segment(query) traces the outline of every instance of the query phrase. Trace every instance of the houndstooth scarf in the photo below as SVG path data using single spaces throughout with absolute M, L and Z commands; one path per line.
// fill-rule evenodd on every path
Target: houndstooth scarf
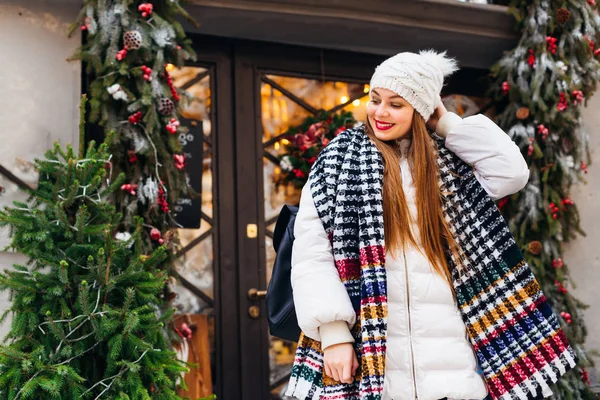
M 466 268 L 458 275 L 455 261 L 449 256 L 457 303 L 492 399 L 533 399 L 568 370 L 575 366 L 576 357 L 547 301 L 498 209 L 476 179 L 471 168 L 445 147 L 442 140 L 436 137 L 440 190 L 444 193 L 443 212 L 456 241 L 466 257 Z M 301 334 L 287 394 L 302 399 L 334 399 L 381 400 L 384 382 L 387 322 L 387 303 L 382 192 L 383 162 L 380 153 L 361 127 L 343 132 L 322 151 L 313 167 L 309 178 L 313 199 L 323 225 L 331 240 L 335 263 L 358 317 L 352 332 L 360 367 L 352 384 L 341 384 L 323 374 L 323 359 L 320 343 Z

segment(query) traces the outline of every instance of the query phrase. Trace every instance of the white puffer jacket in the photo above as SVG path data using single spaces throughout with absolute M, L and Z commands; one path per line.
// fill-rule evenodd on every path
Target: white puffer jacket
M 383 400 L 435 400 L 447 397 L 451 399 L 483 399 L 488 393 L 483 379 L 479 374 L 474 352 L 466 336 L 466 330 L 449 286 L 441 276 L 434 272 L 428 260 L 417 248 L 410 246 L 404 251 L 398 251 L 395 258 L 388 252 L 386 259 L 388 294 L 388 321 L 386 367 Z M 292 256 L 292 284 L 299 325 L 306 335 L 322 342 L 322 348 L 341 343 L 354 342 L 349 330 L 357 319 L 344 286 L 335 267 L 331 246 L 317 213 L 308 184 L 303 190 L 299 210 L 295 224 L 295 239 Z M 447 113 L 440 119 L 437 130 L 439 135 L 446 138 L 446 146 L 474 168 L 475 175 L 489 195 L 495 200 L 516 192 L 524 187 L 529 177 L 528 167 L 518 148 L 502 130 L 485 116 L 479 115 L 463 119 L 452 113 Z M 400 166 L 404 193 L 411 213 L 416 218 L 415 192 L 406 155 L 410 142 L 406 140 L 401 143 L 402 155 Z M 417 226 L 413 223 L 412 228 L 419 245 L 421 245 Z

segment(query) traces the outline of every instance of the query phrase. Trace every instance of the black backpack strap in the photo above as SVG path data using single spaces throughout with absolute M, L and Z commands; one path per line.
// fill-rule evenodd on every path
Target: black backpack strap
M 276 253 L 278 251 L 281 241 L 287 229 L 290 222 L 291 217 L 296 215 L 298 211 L 298 206 L 284 205 L 281 210 L 277 220 L 275 228 L 273 234 L 273 247 Z M 293 230 L 292 232 L 293 236 Z

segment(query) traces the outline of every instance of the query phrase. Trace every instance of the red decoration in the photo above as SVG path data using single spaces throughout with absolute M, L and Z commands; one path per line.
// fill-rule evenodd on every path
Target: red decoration
M 529 52 L 528 63 L 530 67 L 535 68 L 535 64 L 536 60 L 534 53 L 532 49 L 529 49 Z
M 134 150 L 128 150 L 128 159 L 130 163 L 134 163 L 137 162 L 137 156 Z
M 187 323 L 183 322 L 185 323 L 182 323 L 180 328 L 182 333 L 185 338 L 190 339 L 192 338 L 192 331 L 189 327 Z
M 596 51 L 595 50 L 595 45 L 594 41 L 591 40 L 587 35 L 583 35 L 588 42 L 589 45 L 592 52 Z
M 557 106 L 558 111 L 561 112 L 567 109 L 568 107 L 568 101 L 566 98 L 566 94 L 563 92 L 560 93 L 560 98 L 559 102 Z
M 143 77 L 145 80 L 149 82 L 152 81 L 152 75 L 151 77 L 152 72 L 152 69 L 144 65 L 141 68 L 144 74 Z
M 157 241 L 161 246 L 164 242 L 164 241 L 162 238 L 161 232 L 156 228 L 152 228 L 150 232 L 150 236 L 153 241 Z
M 589 386 L 591 385 L 591 382 L 589 378 L 588 373 L 585 368 L 581 368 L 579 372 L 580 372 L 580 374 L 581 380 Z M 588 2 L 591 1 L 595 1 L 593 0 L 588 0 Z
M 586 174 L 588 173 L 587 165 L 586 163 L 582 161 L 580 166 L 582 171 Z
M 294 175 L 298 178 L 305 178 L 307 176 L 302 170 L 298 169 L 294 169 L 293 171 Z
M 595 0 L 587 0 L 588 4 L 593 6 L 596 5 Z
M 141 12 L 142 17 L 146 18 L 148 16 L 152 14 L 153 9 L 153 5 L 150 3 L 143 3 L 138 6 L 138 11 Z
M 571 94 L 574 99 L 573 100 L 573 104 L 576 105 L 583 103 L 584 98 L 583 95 L 582 91 L 578 90 L 574 90 Z
M 557 38 L 551 37 L 552 36 L 547 36 L 546 39 L 547 47 L 549 51 L 553 54 L 555 54 L 557 49 Z
M 175 101 L 179 101 L 179 96 L 176 90 L 171 77 L 166 69 L 166 64 L 165 67 L 165 79 L 170 89 L 172 96 Z
M 278 157 L 280 161 L 280 168 L 275 178 L 275 183 L 286 185 L 291 183 L 299 189 L 306 183 L 306 179 L 320 152 L 338 135 L 356 123 L 351 112 L 344 111 L 334 114 L 321 110 L 315 115 L 308 117 L 295 127 L 290 129 L 282 140 L 283 150 L 282 154 Z
M 128 192 L 131 195 L 136 195 L 136 191 L 138 187 L 138 185 L 136 184 L 124 184 L 121 186 L 121 190 Z
M 560 210 L 555 204 L 556 203 L 552 203 L 554 202 L 550 203 L 549 207 L 552 213 L 553 218 L 556 219 Z
M 531 156 L 533 154 L 534 150 L 534 145 L 533 147 L 534 139 L 535 138 L 529 138 L 530 143 L 528 147 L 528 156 Z
M 90 21 L 89 17 L 87 17 L 84 19 L 84 23 L 81 27 L 81 30 L 84 31 L 89 29 Z
M 506 81 L 505 80 L 502 84 L 502 88 L 504 95 L 507 95 L 509 93 L 510 89 L 511 88 L 509 83 Z
M 133 114 L 128 117 L 129 122 L 135 125 L 136 124 L 142 121 L 142 113 L 139 111 Z
M 571 324 L 572 322 L 571 315 L 568 313 L 563 311 L 563 312 L 560 313 L 561 317 L 563 317 L 568 324 Z
M 163 185 L 160 185 L 159 187 L 157 199 L 157 203 L 161 208 L 161 209 L 164 213 L 168 213 L 169 211 L 169 207 L 166 199 L 165 192 Z
M 508 197 L 505 197 L 499 201 L 498 206 L 499 210 L 502 210 L 504 206 L 508 203 Z
M 566 294 L 568 291 L 564 285 L 560 282 L 557 280 L 554 281 L 555 285 L 558 291 L 563 294 Z
M 183 170 L 185 166 L 185 155 L 176 154 L 174 155 L 175 167 L 179 170 Z
M 172 134 L 176 134 L 177 132 L 177 128 L 178 128 L 180 124 L 178 120 L 175 118 L 171 118 L 170 122 L 167 124 L 166 128 L 168 132 Z
M 599 48 L 595 50 L 594 51 L 594 56 L 596 56 L 600 55 L 600 48 Z
M 560 269 L 564 266 L 562 258 L 559 258 L 554 260 L 553 259 L 552 264 L 554 269 Z
M 151 239 L 155 241 L 161 238 L 162 235 L 161 235 L 160 231 L 156 228 L 152 228 L 150 232 Z
M 549 132 L 547 128 L 542 124 L 539 124 L 537 128 L 538 133 L 542 136 L 542 140 L 546 140 L 548 136 Z
M 564 206 L 569 205 L 574 205 L 574 202 L 568 197 L 562 200 L 563 207 Z
M 127 53 L 127 51 L 126 49 L 122 49 L 116 53 L 116 59 L 119 61 L 123 60 L 125 57 Z

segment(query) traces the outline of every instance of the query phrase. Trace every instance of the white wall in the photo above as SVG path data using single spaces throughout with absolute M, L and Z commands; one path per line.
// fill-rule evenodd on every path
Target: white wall
M 566 245 L 565 261 L 569 266 L 572 277 L 577 286 L 572 292 L 577 297 L 591 307 L 585 311 L 585 321 L 588 329 L 587 348 L 600 350 L 600 212 L 600 112 L 600 89 L 590 100 L 583 113 L 584 127 L 590 137 L 590 147 L 593 164 L 588 166 L 587 185 L 578 185 L 573 188 L 571 197 L 578 207 L 580 213 L 582 229 L 587 233 L 587 237 L 579 237 Z
M 66 61 L 81 42 L 81 36 L 78 31 L 68 40 L 66 36 L 67 27 L 77 17 L 80 7 L 79 1 L 55 0 L 0 0 L 0 163 L 30 184 L 36 182 L 35 172 L 30 168 L 32 159 L 42 156 L 56 139 L 63 144 L 69 142 L 76 146 L 78 142 L 79 105 L 81 70 L 79 61 L 70 63 Z M 6 189 L 0 197 L 0 206 L 11 204 L 13 200 L 24 199 L 15 186 L 0 176 L 0 185 Z M 19 255 L 0 251 L 0 269 L 25 260 Z M 7 309 L 7 293 L 0 293 L 0 313 Z M 0 250 L 9 243 L 5 232 L 0 231 Z M 8 323 L 0 328 L 0 338 L 4 338 Z

